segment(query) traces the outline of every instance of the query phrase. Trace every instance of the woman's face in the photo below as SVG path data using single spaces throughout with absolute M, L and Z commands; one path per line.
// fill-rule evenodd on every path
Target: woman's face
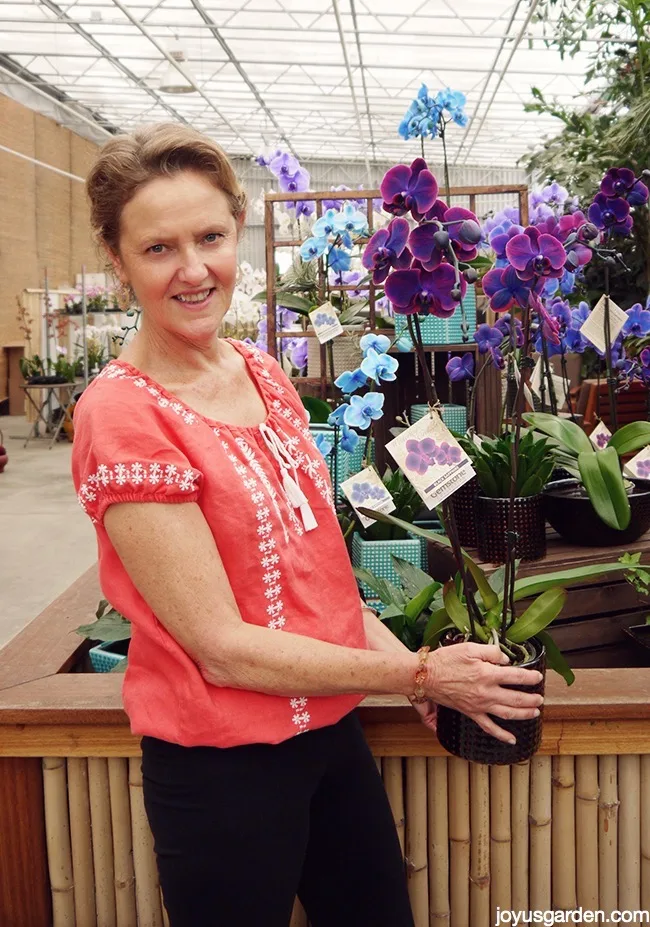
M 188 170 L 154 179 L 139 189 L 122 210 L 120 228 L 120 255 L 113 258 L 120 280 L 132 286 L 150 329 L 192 342 L 202 342 L 213 338 L 230 304 L 237 274 L 237 244 L 239 225 L 231 213 L 227 196 L 200 173 Z

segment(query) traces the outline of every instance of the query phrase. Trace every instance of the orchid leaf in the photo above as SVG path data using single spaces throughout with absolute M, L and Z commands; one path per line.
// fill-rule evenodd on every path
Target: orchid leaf
M 498 601 L 498 596 L 491 586 L 485 573 L 468 555 L 464 555 L 464 559 L 466 566 L 473 578 L 481 595 L 485 608 L 489 609 L 495 606 Z
M 551 636 L 547 631 L 540 631 L 537 635 L 538 639 L 542 642 L 546 650 L 546 658 L 548 667 L 560 674 L 565 680 L 568 685 L 572 685 L 575 680 L 575 676 L 557 645 Z
M 353 571 L 357 579 L 364 583 L 371 588 L 385 605 L 396 605 L 401 606 L 405 604 L 406 599 L 400 590 L 390 582 L 382 578 L 375 576 L 372 572 L 359 567 L 353 567 Z
M 469 620 L 469 614 L 467 608 L 460 600 L 457 594 L 453 580 L 445 583 L 443 595 L 445 609 L 449 617 L 457 628 L 463 633 L 468 633 L 470 625 Z
M 410 562 L 392 554 L 392 563 L 401 580 L 405 594 L 411 599 L 424 589 L 428 588 L 432 581 L 432 577 L 422 570 Z
M 431 582 L 429 586 L 422 590 L 404 606 L 403 611 L 409 623 L 413 623 L 420 615 L 431 603 L 440 587 L 440 583 L 435 582 Z
M 404 614 L 403 613 L 403 609 L 397 605 L 389 605 L 380 613 L 379 618 L 382 621 L 386 621 Z
M 615 450 L 620 457 L 641 449 L 650 444 L 650 422 L 638 421 L 629 423 L 616 431 L 609 440 L 607 447 Z
M 515 643 L 521 643 L 535 636 L 556 618 L 560 613 L 566 601 L 567 593 L 564 588 L 554 587 L 542 593 L 524 612 L 507 630 L 507 638 Z
M 451 629 L 455 626 L 449 622 L 449 617 L 445 608 L 441 608 L 433 612 L 425 628 L 423 636 L 423 644 L 431 647 L 435 647 L 443 634 L 447 629 Z
M 90 624 L 81 626 L 76 629 L 76 633 L 91 640 L 98 640 L 104 642 L 112 642 L 127 639 L 131 637 L 131 623 L 127 620 L 118 612 L 114 609 L 111 609 L 96 621 Z
M 629 564 L 623 564 L 619 562 L 611 562 L 602 564 L 591 564 L 586 566 L 535 576 L 526 577 L 516 580 L 514 590 L 514 597 L 516 601 L 532 596 L 558 585 L 566 586 L 605 575 L 609 573 L 627 570 L 633 571 L 635 568 Z
M 618 531 L 628 526 L 631 515 L 629 504 L 625 491 L 617 455 L 613 448 L 608 455 L 608 449 L 598 452 L 592 449 L 588 452 L 581 452 L 578 457 L 578 462 L 582 481 L 591 502 L 598 516 L 610 527 Z M 620 483 L 622 494 L 616 490 L 617 478 Z M 605 465 L 601 466 L 600 460 L 606 455 Z M 612 473 L 612 463 L 615 469 Z M 612 487 L 615 491 L 612 496 Z
M 309 414 L 311 424 L 327 424 L 329 416 L 332 412 L 332 408 L 328 403 L 321 399 L 309 396 L 301 397 L 303 405 Z
M 589 439 L 583 430 L 575 423 L 548 413 L 532 412 L 523 414 L 523 419 L 535 429 L 557 440 L 565 450 L 575 456 L 583 452 L 594 451 Z

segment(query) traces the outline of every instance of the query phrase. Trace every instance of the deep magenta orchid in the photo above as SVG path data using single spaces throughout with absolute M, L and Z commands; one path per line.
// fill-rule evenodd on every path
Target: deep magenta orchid
M 426 161 L 422 158 L 416 158 L 410 166 L 399 164 L 388 170 L 383 179 L 380 188 L 384 202 L 383 207 L 386 211 L 397 216 L 402 216 L 411 211 L 416 218 L 427 212 L 435 203 L 438 193 L 438 185 L 434 176 L 427 168 Z
M 402 261 L 399 260 L 404 253 L 410 229 L 408 222 L 403 218 L 395 218 L 389 224 L 387 228 L 377 230 L 370 239 L 364 251 L 362 258 L 362 263 L 365 268 L 372 271 L 373 283 L 380 284 L 385 281 L 392 267 L 400 267 L 404 268 L 410 265 L 411 256 L 408 250 Z
M 553 235 L 542 233 L 535 227 L 529 226 L 523 234 L 514 237 L 506 244 L 506 255 L 521 280 L 532 280 L 537 277 L 562 277 L 566 260 L 566 252 L 563 246 Z
M 460 259 L 464 261 L 471 261 L 477 256 L 477 246 L 481 239 L 481 230 L 474 213 L 462 207 L 452 207 L 445 212 L 444 221 L 455 251 Z
M 483 277 L 482 286 L 485 294 L 490 300 L 490 305 L 494 312 L 504 312 L 516 306 L 523 308 L 528 305 L 533 281 L 526 282 L 522 281 L 513 267 L 508 266 L 491 270 Z M 532 288 L 534 292 L 541 292 L 544 282 L 540 279 Z
M 385 292 L 397 313 L 402 314 L 416 313 L 447 318 L 453 314 L 458 304 L 458 299 L 451 295 L 456 286 L 456 275 L 453 267 L 448 264 L 441 264 L 432 271 L 419 269 L 397 270 L 389 275 L 385 284 Z M 465 295 L 467 284 L 461 276 L 460 283 L 460 292 L 461 298 Z
M 648 202 L 649 188 L 641 181 L 636 178 L 634 171 L 626 168 L 612 168 L 605 174 L 600 186 L 600 191 L 607 198 L 624 197 L 631 206 L 642 205 Z
M 618 197 L 612 198 L 608 197 L 603 193 L 598 193 L 590 207 L 588 213 L 589 220 L 599 229 L 623 235 L 629 235 L 634 221 L 630 215 L 630 205 L 626 200 Z

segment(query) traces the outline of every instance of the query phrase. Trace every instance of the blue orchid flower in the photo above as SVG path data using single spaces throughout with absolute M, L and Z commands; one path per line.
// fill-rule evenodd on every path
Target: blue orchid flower
M 325 459 L 330 454 L 333 448 L 333 444 L 325 435 L 321 434 L 316 434 L 314 438 L 317 448 Z
M 315 222 L 312 229 L 312 234 L 316 237 L 321 238 L 325 238 L 335 233 L 335 220 L 339 214 L 337 209 L 333 208 L 329 208 L 324 215 Z
M 354 203 L 347 201 L 334 221 L 334 227 L 337 232 L 342 233 L 346 232 L 350 235 L 355 234 L 362 234 L 367 231 L 367 220 L 365 215 L 355 208 Z
M 303 261 L 310 261 L 321 256 L 325 252 L 328 243 L 326 238 L 310 237 L 300 246 L 300 256 Z
M 350 397 L 350 404 L 345 410 L 343 415 L 344 423 L 350 427 L 365 430 L 370 426 L 372 420 L 378 420 L 383 416 L 384 394 L 379 392 L 369 392 L 362 396 L 354 395 Z
M 355 370 L 343 372 L 334 382 L 337 387 L 345 394 L 350 394 L 363 387 L 367 384 L 367 376 L 360 367 Z
M 626 311 L 627 319 L 622 330 L 624 335 L 630 335 L 637 338 L 650 333 L 650 311 L 643 309 L 641 303 L 637 303 Z
M 346 412 L 350 407 L 348 403 L 343 403 L 334 410 L 328 417 L 328 424 L 335 425 L 340 427 L 344 425 L 344 417 Z
M 565 334 L 564 338 L 566 349 L 570 352 L 580 354 L 584 352 L 585 348 L 590 345 L 577 329 L 568 329 Z
M 378 353 L 384 353 L 390 348 L 390 340 L 387 336 L 370 333 L 362 337 L 360 341 L 360 347 L 364 356 L 367 354 L 368 350 L 372 348 Z
M 353 453 L 356 449 L 360 439 L 358 433 L 344 424 L 343 424 L 341 440 L 340 441 L 340 445 L 343 450 L 349 453 Z
M 398 360 L 385 353 L 379 353 L 370 347 L 361 363 L 361 369 L 365 375 L 371 378 L 378 384 L 380 380 L 393 381 L 396 379 L 396 371 L 398 367 Z
M 576 330 L 581 328 L 584 323 L 589 317 L 591 313 L 591 310 L 587 302 L 581 301 L 577 308 L 572 309 L 571 314 L 572 317 L 571 328 Z
M 346 271 L 350 269 L 351 258 L 349 254 L 341 249 L 337 248 L 332 248 L 329 253 L 328 262 L 329 269 L 337 272 Z
M 403 336 L 396 341 L 395 346 L 399 352 L 410 352 L 413 346 L 411 339 L 407 336 Z

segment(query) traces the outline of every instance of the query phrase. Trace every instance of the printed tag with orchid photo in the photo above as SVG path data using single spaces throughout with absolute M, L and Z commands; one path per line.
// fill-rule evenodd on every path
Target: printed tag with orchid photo
M 366 528 L 375 523 L 374 519 L 369 518 L 358 511 L 358 506 L 384 513 L 394 512 L 396 506 L 390 493 L 373 467 L 368 467 L 341 483 L 341 489 L 352 506 L 363 527 Z
M 606 348 L 605 323 L 605 311 L 606 299 L 603 295 L 579 330 L 582 336 L 586 339 L 600 351 L 604 353 Z M 628 320 L 628 316 L 613 300 L 609 299 L 610 333 L 610 343 L 613 344 Z
M 589 437 L 592 444 L 596 450 L 604 450 L 607 446 L 612 436 L 611 432 L 602 420 L 591 433 Z
M 325 344 L 343 333 L 343 329 L 336 311 L 329 301 L 309 313 L 309 318 L 314 328 L 318 340 L 321 344 Z
M 623 472 L 624 476 L 648 480 L 650 479 L 650 446 L 646 446 L 623 466 Z
M 436 412 L 425 416 L 386 445 L 387 449 L 419 494 L 427 507 L 432 510 L 465 484 L 475 475 L 470 459 L 441 420 Z

